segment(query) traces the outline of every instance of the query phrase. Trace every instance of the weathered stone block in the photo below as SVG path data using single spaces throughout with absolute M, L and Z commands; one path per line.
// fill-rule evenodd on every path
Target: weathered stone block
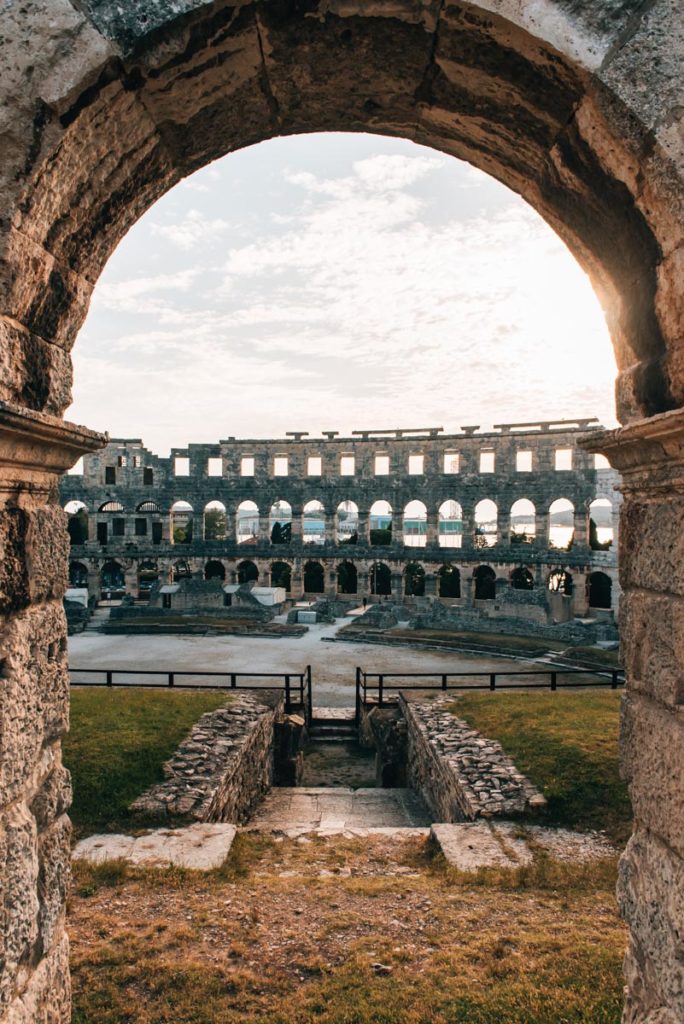
M 0 1011 L 9 1004 L 15 993 L 15 986 L 22 981 L 17 975 L 20 965 L 30 960 L 31 952 L 38 937 L 38 909 L 37 884 L 38 874 L 37 833 L 35 820 L 24 804 L 18 803 L 0 816 L 0 905 L 3 909 L 2 926 L 0 933 Z
M 0 675 L 0 733 L 3 755 L 0 761 L 0 791 L 7 802 L 14 800 L 22 794 L 27 783 L 33 776 L 41 756 L 43 745 L 61 736 L 68 728 L 68 706 L 69 686 L 66 651 L 66 629 L 63 609 L 60 602 L 27 610 L 6 622 L 0 640 L 0 655 L 3 660 Z M 40 777 L 35 788 L 43 783 Z
M 0 399 L 23 405 L 30 409 L 60 415 L 71 402 L 72 369 L 70 357 L 61 347 L 53 345 L 0 316 Z
M 630 945 L 625 964 L 628 992 L 623 1024 L 677 1024 L 684 1019 L 684 862 L 657 837 L 639 829 L 632 837 L 620 862 L 618 893 L 621 910 L 631 929 Z
M 35 818 L 39 830 L 44 830 L 67 811 L 71 803 L 72 794 L 71 779 L 71 774 L 61 763 L 59 748 L 56 744 L 44 749 L 39 768 L 39 772 L 43 780 L 30 803 L 30 809 Z
M 38 849 L 38 860 L 39 864 L 38 887 L 39 910 L 38 919 L 39 937 L 43 951 L 49 950 L 63 923 L 66 900 L 71 880 L 70 851 L 71 824 L 66 815 L 62 815 L 47 829 L 39 836 Z
M 619 557 L 622 585 L 624 589 L 639 588 L 684 596 L 684 500 L 668 493 L 660 500 L 640 501 L 629 496 L 625 500 L 621 513 L 619 547 Z
M 634 591 L 623 595 L 620 608 L 621 636 L 621 652 L 630 688 L 647 694 L 666 704 L 675 705 L 684 701 L 684 602 L 666 595 L 654 594 L 643 591 Z
M 649 829 L 664 839 L 678 856 L 684 856 L 684 805 L 681 798 L 684 788 L 684 714 L 672 711 L 644 696 L 627 694 L 623 699 L 620 743 L 622 772 L 628 782 L 635 818 L 639 826 Z
M 5 1024 L 68 1024 L 71 1020 L 71 990 L 69 974 L 69 946 L 67 934 L 62 929 L 52 948 L 40 962 L 28 980 L 21 994 L 13 1001 L 8 1010 Z

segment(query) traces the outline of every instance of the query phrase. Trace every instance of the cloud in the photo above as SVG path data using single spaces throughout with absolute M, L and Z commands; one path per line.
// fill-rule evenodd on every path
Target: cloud
M 168 224 L 152 224 L 152 234 L 170 241 L 181 250 L 189 251 L 204 243 L 209 239 L 216 238 L 228 230 L 231 226 L 229 222 L 220 218 L 213 219 L 207 218 L 199 211 L 191 208 L 181 222 Z M 210 191 L 209 185 L 198 186 L 203 191 Z
M 174 273 L 133 275 L 123 246 L 136 244 L 136 227 L 122 245 L 120 259 L 99 283 L 76 359 L 76 396 L 79 420 L 120 432 L 141 434 L 156 448 L 228 435 L 269 436 L 291 429 L 309 430 L 432 424 L 454 430 L 459 424 L 596 414 L 610 419 L 615 368 L 602 315 L 587 280 L 562 243 L 528 206 L 504 190 L 488 205 L 494 185 L 485 175 L 456 162 L 417 153 L 413 145 L 407 153 L 383 152 L 349 161 L 339 175 L 326 166 L 290 166 L 285 180 L 302 192 L 287 192 L 287 202 L 273 210 L 259 193 L 252 207 L 228 216 L 221 200 L 228 190 L 224 173 L 202 176 L 212 190 L 206 202 L 217 216 L 192 210 L 174 224 L 152 222 L 146 236 L 174 242 Z M 478 187 L 478 209 L 448 206 L 446 191 L 462 187 Z M 232 238 L 249 238 L 215 256 L 230 225 Z M 106 379 L 112 402 L 105 407 L 101 381 Z

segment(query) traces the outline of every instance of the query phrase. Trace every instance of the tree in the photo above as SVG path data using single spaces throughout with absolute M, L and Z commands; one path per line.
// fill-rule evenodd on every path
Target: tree
M 225 538 L 227 530 L 227 517 L 225 511 L 218 509 L 210 509 L 204 513 L 205 535 L 205 540 L 210 541 L 221 540 Z

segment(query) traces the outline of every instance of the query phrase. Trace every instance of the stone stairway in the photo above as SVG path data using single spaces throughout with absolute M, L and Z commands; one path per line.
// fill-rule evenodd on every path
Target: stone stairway
M 107 620 L 109 619 L 111 610 L 110 607 L 102 607 L 98 606 L 94 610 L 83 632 L 86 633 L 97 633 L 101 632 L 102 627 Z
M 310 740 L 316 742 L 329 742 L 346 743 L 355 742 L 359 736 L 356 724 L 354 708 L 327 708 L 315 707 L 309 724 L 308 733 Z

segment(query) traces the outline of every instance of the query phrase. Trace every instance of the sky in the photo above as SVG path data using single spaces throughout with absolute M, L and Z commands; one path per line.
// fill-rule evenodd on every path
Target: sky
M 289 430 L 337 430 L 438 427 L 452 433 L 463 425 L 596 416 L 607 426 L 615 424 L 613 390 L 616 367 L 602 311 L 587 278 L 558 236 L 520 197 L 470 165 L 409 142 L 361 134 L 324 134 L 274 139 L 227 156 L 180 182 L 139 219 L 112 255 L 94 291 L 91 308 L 74 350 L 74 401 L 67 418 L 117 437 L 141 437 L 152 451 L 165 456 L 171 447 L 235 437 L 279 437 Z

